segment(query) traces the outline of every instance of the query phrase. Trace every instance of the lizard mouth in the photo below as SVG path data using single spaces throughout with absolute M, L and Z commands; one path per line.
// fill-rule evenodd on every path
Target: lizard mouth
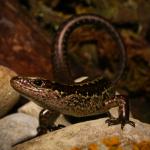
M 10 84 L 16 91 L 18 88 L 19 88 L 22 81 L 20 76 L 16 76 L 12 78 L 11 77 Z
M 14 77 L 10 80 L 11 87 L 12 86 L 16 91 L 21 92 L 22 92 L 28 89 L 30 89 L 31 85 L 32 87 L 33 88 L 32 84 L 31 84 L 30 79 L 32 79 L 32 76 L 31 78 L 29 77 L 16 76 Z
M 28 98 L 35 97 L 33 96 L 38 95 L 39 92 L 41 92 L 41 90 L 35 86 L 34 85 L 32 82 L 34 81 L 35 77 L 28 77 L 16 76 L 14 77 L 10 80 L 10 82 L 11 86 L 18 92 L 25 97 Z

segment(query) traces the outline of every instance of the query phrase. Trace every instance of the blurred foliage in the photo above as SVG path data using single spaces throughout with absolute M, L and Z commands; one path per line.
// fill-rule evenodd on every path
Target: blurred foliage
M 134 23 L 139 25 L 139 32 L 145 35 L 150 21 L 150 0 L 144 1 L 146 0 L 117 0 L 113 1 L 107 0 L 80 0 L 76 1 L 72 0 L 51 0 L 53 1 L 45 0 L 19 0 L 30 12 L 30 13 L 38 19 L 43 26 L 54 25 L 58 26 L 64 20 L 72 15 L 76 14 L 89 13 L 95 13 L 105 17 L 113 22 L 121 24 L 124 23 Z

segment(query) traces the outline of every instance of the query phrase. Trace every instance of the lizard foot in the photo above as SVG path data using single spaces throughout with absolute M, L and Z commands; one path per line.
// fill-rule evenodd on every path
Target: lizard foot
M 58 124 L 57 126 L 55 125 L 50 126 L 46 128 L 46 127 L 39 126 L 37 129 L 37 133 L 38 131 L 37 136 L 39 136 L 47 133 L 47 131 L 51 131 L 50 132 L 66 127 L 64 125 Z
M 50 132 L 53 131 L 66 127 L 64 125 L 60 124 L 59 124 L 56 126 L 57 125 L 49 126 L 48 129 Z
M 45 127 L 39 126 L 37 129 L 37 136 L 39 136 L 47 133 L 47 128 Z
M 131 126 L 135 127 L 135 123 L 132 121 L 126 119 L 114 118 L 110 118 L 106 120 L 105 123 L 108 123 L 108 126 L 114 125 L 121 124 L 121 129 L 123 129 L 126 124 L 130 124 Z

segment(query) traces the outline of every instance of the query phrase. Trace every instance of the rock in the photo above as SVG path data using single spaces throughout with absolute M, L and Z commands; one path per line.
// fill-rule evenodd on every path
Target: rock
M 147 150 L 150 149 L 150 125 L 141 122 L 137 120 L 130 118 L 135 122 L 136 126 L 135 128 L 129 125 L 126 125 L 123 130 L 121 130 L 120 125 L 117 125 L 108 127 L 108 126 L 105 122 L 106 118 L 95 120 L 76 124 L 44 135 L 31 140 L 19 145 L 15 146 L 12 150 L 36 150 L 34 149 L 43 150 L 94 150 L 98 149 L 105 150 L 111 149 L 116 147 L 116 149 L 123 149 L 128 150 L 133 148 L 137 149 L 142 146 L 143 147 L 147 147 Z
M 39 114 L 40 112 L 43 108 L 39 106 L 33 102 L 31 102 L 33 101 L 29 102 L 24 105 L 18 109 L 18 112 L 24 113 L 28 115 L 30 115 L 37 118 L 39 117 Z M 71 124 L 70 122 L 69 124 L 69 120 L 68 122 L 65 117 L 63 117 L 65 116 L 61 114 L 57 119 L 55 123 L 56 125 L 61 124 L 65 126 L 67 126 Z
M 18 109 L 18 112 L 24 113 L 32 116 L 38 118 L 40 112 L 43 108 L 39 106 L 33 102 L 31 102 L 33 101 L 29 102 L 24 105 Z
M 19 94 L 10 86 L 10 80 L 13 76 L 17 76 L 15 75 L 17 74 L 8 68 L 3 66 L 0 66 L 0 88 L 1 86 L 0 91 L 0 117 L 4 116 L 11 108 L 15 105 L 19 98 Z
M 35 136 L 37 134 L 36 129 L 38 125 L 38 120 L 35 118 L 22 113 L 17 113 L 13 114 L 3 118 L 4 119 L 0 119 L 0 150 L 10 150 L 12 146 L 13 145 L 25 139 L 28 139 Z
M 60 125 L 68 126 L 72 124 L 67 120 L 66 119 L 64 115 L 62 113 L 57 119 L 55 123 L 57 125 L 62 124 Z

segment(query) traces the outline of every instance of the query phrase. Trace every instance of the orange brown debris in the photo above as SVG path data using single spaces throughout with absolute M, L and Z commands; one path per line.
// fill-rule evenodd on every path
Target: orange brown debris
M 150 150 L 150 141 L 143 141 L 137 144 L 139 148 L 139 150 Z
M 98 150 L 98 145 L 93 143 L 94 144 L 90 144 L 88 147 L 88 150 Z
M 70 150 L 81 150 L 81 149 L 77 147 L 74 147 Z
M 107 138 L 106 138 L 102 140 L 103 144 L 105 144 L 108 148 L 110 150 L 124 150 L 120 145 L 121 143 L 119 137 L 115 136 Z M 150 141 L 143 141 L 138 143 L 131 141 L 132 142 L 127 144 L 127 145 L 129 144 L 132 148 L 132 150 L 150 150 Z M 99 144 L 93 143 L 91 144 L 90 144 L 86 146 L 88 150 L 98 150 L 101 148 L 97 145 Z M 70 150 L 82 150 L 82 148 L 74 147 Z
M 135 150 L 139 150 L 139 149 L 137 144 L 133 144 L 133 145 L 132 149 Z
M 114 146 L 116 146 L 120 144 L 120 140 L 119 137 L 115 136 L 111 137 L 103 139 L 103 143 L 107 146 L 109 147 Z

